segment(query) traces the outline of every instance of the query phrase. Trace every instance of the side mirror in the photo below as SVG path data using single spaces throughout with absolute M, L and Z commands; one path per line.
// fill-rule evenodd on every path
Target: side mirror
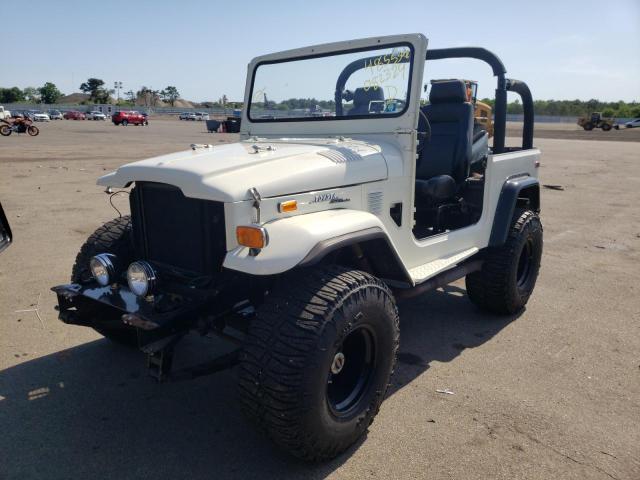
M 12 235 L 10 227 L 8 221 L 0 203 L 0 253 L 9 246 L 12 241 Z

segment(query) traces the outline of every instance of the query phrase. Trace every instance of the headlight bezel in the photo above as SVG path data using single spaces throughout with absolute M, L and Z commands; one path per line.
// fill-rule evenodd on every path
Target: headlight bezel
M 157 285 L 157 274 L 154 268 L 147 261 L 139 260 L 131 263 L 128 268 L 126 273 L 127 283 L 131 292 L 138 297 L 145 297 L 154 293 Z M 131 269 L 138 269 L 135 273 L 137 275 L 141 275 L 143 276 L 136 279 L 132 278 L 134 273 Z M 141 285 L 133 282 L 140 282 L 143 281 L 145 282 Z
M 116 255 L 109 253 L 101 253 L 91 257 L 89 264 L 89 270 L 94 280 L 101 286 L 107 286 L 115 282 L 118 271 L 118 261 Z M 96 273 L 96 268 L 102 268 L 104 273 Z

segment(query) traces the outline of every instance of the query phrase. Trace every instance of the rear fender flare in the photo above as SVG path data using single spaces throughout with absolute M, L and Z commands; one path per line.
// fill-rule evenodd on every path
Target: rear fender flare
M 525 175 L 509 179 L 505 182 L 502 188 L 496 209 L 489 242 L 490 247 L 502 246 L 506 241 L 512 223 L 513 217 L 519 202 L 527 202 L 528 208 L 538 213 L 540 210 L 540 193 L 539 180 L 535 177 Z

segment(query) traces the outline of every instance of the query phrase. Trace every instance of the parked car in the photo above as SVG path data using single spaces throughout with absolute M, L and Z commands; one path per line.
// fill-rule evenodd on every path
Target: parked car
M 195 120 L 200 121 L 204 121 L 209 120 L 209 114 L 206 112 L 196 112 L 195 115 Z
M 180 114 L 179 117 L 180 120 L 188 120 L 190 115 L 193 115 L 193 113 L 189 112 L 184 112 Z
M 85 120 L 86 117 L 85 114 L 79 111 L 73 110 L 74 111 L 69 111 L 64 113 L 63 117 L 68 120 Z
M 112 122 L 116 125 L 121 125 L 126 126 L 129 124 L 140 125 L 144 125 L 148 123 L 146 117 L 140 113 L 136 111 L 116 111 L 112 116 Z
M 62 114 L 59 110 L 52 109 L 47 112 L 51 120 L 61 120 L 63 119 L 63 115 Z
M 11 114 L 10 118 L 14 119 L 25 118 L 24 112 L 19 110 L 15 110 L 11 112 Z
M 637 118 L 627 122 L 624 124 L 626 128 L 633 128 L 640 127 L 640 118 Z
M 49 115 L 41 111 L 33 110 L 29 112 L 29 118 L 37 122 L 46 122 L 50 121 L 50 119 Z
M 86 119 L 89 120 L 100 120 L 105 121 L 107 117 L 106 116 L 105 114 L 100 111 L 91 111 L 86 114 Z
M 6 109 L 2 106 L 0 106 L 0 120 L 2 119 L 6 119 L 11 118 L 11 112 L 8 110 L 4 110 Z

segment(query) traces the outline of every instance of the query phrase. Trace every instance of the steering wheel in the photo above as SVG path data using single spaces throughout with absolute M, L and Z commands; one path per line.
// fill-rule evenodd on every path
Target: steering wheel
M 418 141 L 419 141 L 418 146 L 417 153 L 420 154 L 427 142 L 429 142 L 431 138 L 431 127 L 427 117 L 425 113 L 419 107 L 419 113 L 423 118 L 425 122 L 425 132 L 417 131 Z

